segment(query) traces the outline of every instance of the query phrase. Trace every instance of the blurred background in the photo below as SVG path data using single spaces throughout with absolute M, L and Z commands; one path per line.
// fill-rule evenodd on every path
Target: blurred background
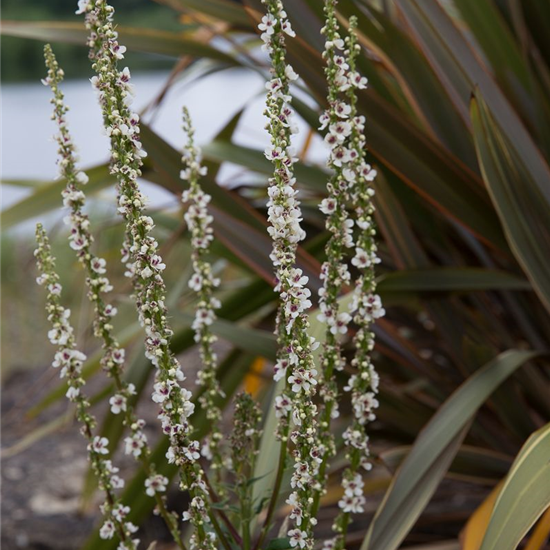
M 389 315 L 377 325 L 376 365 L 381 375 L 380 410 L 371 430 L 374 467 L 366 482 L 367 510 L 353 525 L 347 550 L 359 548 L 369 526 L 375 525 L 373 550 L 393 550 L 399 546 L 421 550 L 479 550 L 498 491 L 522 445 L 550 420 L 548 344 L 550 337 L 550 232 L 550 3 L 535 0 L 339 0 L 339 14 L 344 25 L 351 14 L 359 15 L 360 69 L 371 84 L 359 97 L 359 111 L 365 115 L 369 161 L 377 167 L 376 202 L 380 244 L 379 290 Z M 131 463 L 119 455 L 124 428 L 106 409 L 109 386 L 99 367 L 100 351 L 91 331 L 91 317 L 80 268 L 67 244 L 57 172 L 49 89 L 43 86 L 43 44 L 50 41 L 67 78 L 62 87 L 71 110 L 67 120 L 90 180 L 87 189 L 98 254 L 106 258 L 119 312 L 115 329 L 128 352 L 127 379 L 138 386 L 137 407 L 150 426 L 149 436 L 162 455 L 154 409 L 150 404 L 151 366 L 145 358 L 119 255 L 123 229 L 115 210 L 114 183 L 107 170 L 108 147 L 90 77 L 83 25 L 74 0 L 4 0 L 2 4 L 1 286 L 3 549 L 114 550 L 114 541 L 100 541 L 97 535 L 97 498 L 78 431 L 56 374 L 49 367 L 54 351 L 47 341 L 43 294 L 35 283 L 33 225 L 42 220 L 49 231 L 81 348 L 89 355 L 85 370 L 101 432 L 109 438 L 130 484 L 126 493 L 143 541 L 159 540 L 158 550 L 172 548 Z M 180 203 L 181 106 L 188 105 L 210 173 L 202 183 L 212 197 L 216 236 L 212 261 L 222 279 L 220 320 L 215 326 L 221 359 L 219 377 L 229 399 L 242 387 L 259 399 L 266 418 L 255 491 L 259 499 L 266 494 L 274 464 L 271 365 L 276 349 L 273 333 L 275 304 L 265 220 L 266 186 L 271 167 L 262 154 L 267 141 L 262 116 L 268 59 L 260 50 L 256 27 L 262 11 L 260 0 L 113 0 L 121 42 L 129 48 L 124 62 L 131 69 L 147 158 L 142 179 L 167 267 L 165 272 L 175 332 L 174 348 L 193 381 L 198 362 L 189 325 L 195 301 L 187 286 L 190 254 Z M 327 235 L 317 206 L 326 194 L 325 149 L 317 121 L 325 100 L 321 0 L 291 0 L 285 4 L 298 38 L 288 41 L 289 60 L 301 77 L 293 90 L 300 128 L 295 144 L 301 162 L 295 168 L 308 237 L 299 249 L 299 261 L 316 291 Z M 380 503 L 396 471 L 413 446 L 418 450 L 413 467 L 419 478 L 412 488 L 392 485 L 400 522 Z M 326 537 L 340 497 L 339 476 L 345 462 L 341 450 L 330 468 L 330 485 L 320 513 L 319 536 Z M 547 549 L 550 517 L 548 511 L 521 544 L 527 550 Z M 535 482 L 510 510 L 519 518 L 548 486 Z M 455 417 L 442 414 L 443 403 L 469 382 Z M 173 509 L 185 510 L 185 497 L 173 490 L 169 496 Z M 339 438 L 349 419 L 349 405 L 334 426 Z M 196 422 L 201 437 L 208 430 L 199 410 Z M 432 418 L 432 430 L 424 441 L 417 436 Z M 483 367 L 487 373 L 485 387 L 473 378 Z M 348 360 L 354 354 L 347 339 L 343 346 Z M 338 381 L 341 388 L 351 371 L 349 365 Z M 496 381 L 504 371 L 512 375 L 500 385 Z

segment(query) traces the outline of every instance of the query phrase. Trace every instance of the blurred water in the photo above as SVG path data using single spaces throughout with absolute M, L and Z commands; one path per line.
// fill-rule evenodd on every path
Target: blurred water
M 234 138 L 237 143 L 263 149 L 269 140 L 263 130 L 264 80 L 257 73 L 241 69 L 232 69 L 202 77 L 195 81 L 180 81 L 174 84 L 160 106 L 144 118 L 162 137 L 176 148 L 180 148 L 183 138 L 181 128 L 181 106 L 186 103 L 193 118 L 198 143 L 207 143 L 231 118 L 239 109 L 246 108 Z M 50 120 L 51 106 L 49 102 L 51 91 L 40 83 L 2 85 L 2 136 L 0 173 L 3 181 L 14 179 L 53 179 L 56 175 L 56 146 L 51 137 L 55 130 L 54 123 Z M 70 109 L 68 121 L 81 157 L 81 166 L 86 167 L 105 162 L 108 157 L 108 140 L 102 133 L 102 118 L 95 94 L 88 80 L 64 82 L 63 88 Z M 168 73 L 134 74 L 132 79 L 136 94 L 134 108 L 138 113 L 155 98 L 166 82 Z M 152 206 L 175 203 L 175 196 L 149 183 L 146 190 Z M 29 193 L 28 189 L 3 184 L 2 195 L 3 210 Z M 219 177 L 220 184 L 229 184 L 238 172 L 232 166 L 224 166 Z M 303 132 L 297 140 L 298 147 L 305 137 Z

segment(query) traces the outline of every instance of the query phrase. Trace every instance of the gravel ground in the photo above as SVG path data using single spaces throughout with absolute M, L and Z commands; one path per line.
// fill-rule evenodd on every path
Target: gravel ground
M 16 372 L 5 381 L 2 388 L 2 444 L 3 450 L 2 473 L 2 498 L 3 502 L 1 543 L 3 550 L 73 550 L 79 548 L 86 539 L 98 521 L 97 500 L 83 509 L 79 498 L 87 465 L 85 447 L 75 422 L 69 417 L 63 426 L 16 453 L 12 451 L 25 437 L 37 428 L 67 412 L 66 404 L 62 402 L 48 409 L 36 419 L 29 420 L 24 413 L 58 383 L 57 374 L 50 369 Z M 476 506 L 488 492 L 488 488 L 446 480 L 442 484 L 434 499 L 407 540 L 411 544 L 456 539 L 472 508 Z M 143 527 L 139 535 L 143 543 L 159 539 L 156 550 L 171 550 L 174 546 L 163 542 L 167 537 L 162 522 L 153 516 Z M 379 502 L 381 495 L 369 498 L 366 515 L 354 524 L 349 550 L 358 548 L 367 525 Z M 145 398 L 139 414 L 146 419 L 151 428 L 150 439 L 155 440 L 156 411 Z M 319 530 L 329 536 L 334 509 L 321 510 Z M 170 496 L 172 509 L 182 510 L 186 508 L 185 497 L 176 491 Z M 122 456 L 114 458 L 124 474 L 136 467 L 132 460 Z M 183 360 L 189 371 L 196 369 L 197 356 L 189 353 Z M 90 395 L 99 389 L 96 380 L 89 385 Z

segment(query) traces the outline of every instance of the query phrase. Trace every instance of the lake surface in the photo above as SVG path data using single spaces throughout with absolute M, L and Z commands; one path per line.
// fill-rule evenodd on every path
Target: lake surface
M 246 108 L 233 140 L 240 144 L 263 149 L 269 141 L 264 129 L 265 120 L 263 116 L 265 87 L 263 78 L 256 73 L 242 69 L 229 69 L 193 81 L 181 80 L 173 85 L 159 107 L 147 111 L 143 119 L 169 143 L 178 149 L 182 147 L 181 109 L 184 104 L 189 108 L 196 130 L 198 144 L 207 144 L 237 111 Z M 57 177 L 56 145 L 51 136 L 56 130 L 51 120 L 50 89 L 39 83 L 2 85 L 2 133 L 0 173 L 3 181 L 14 179 L 30 179 L 49 180 Z M 71 109 L 67 116 L 70 129 L 78 148 L 83 169 L 104 162 L 108 159 L 108 140 L 102 132 L 102 119 L 95 93 L 88 80 L 65 81 L 63 88 L 67 104 Z M 139 113 L 155 99 L 167 81 L 168 73 L 134 74 L 132 80 L 136 94 L 133 108 Z M 177 199 L 173 195 L 151 184 L 144 184 L 152 206 L 175 204 Z M 9 207 L 29 193 L 28 189 L 7 185 L 2 185 L 2 209 Z M 225 164 L 218 178 L 221 185 L 229 185 L 243 169 Z M 317 140 L 309 158 L 322 160 L 323 148 Z M 295 140 L 299 148 L 306 136 L 303 130 Z M 301 131 L 307 127 L 300 121 Z

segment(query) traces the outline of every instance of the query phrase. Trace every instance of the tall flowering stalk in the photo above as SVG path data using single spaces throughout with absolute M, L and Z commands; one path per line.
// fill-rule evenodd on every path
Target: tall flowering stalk
M 374 225 L 374 206 L 372 202 L 374 190 L 370 185 L 377 173 L 366 161 L 365 117 L 357 114 L 357 90 L 366 88 L 368 80 L 357 72 L 356 61 L 360 49 L 356 34 L 357 19 L 352 16 L 349 21 L 349 33 L 343 42 L 338 32 L 338 25 L 335 13 L 335 0 L 325 0 L 327 23 L 323 31 L 326 37 L 326 54 L 329 74 L 332 66 L 332 81 L 335 87 L 334 91 L 344 98 L 336 107 L 346 118 L 345 123 L 331 118 L 331 113 L 325 113 L 321 118 L 322 127 L 328 126 L 327 142 L 332 145 L 331 158 L 338 156 L 345 160 L 345 167 L 341 173 L 354 208 L 354 222 L 358 229 L 352 263 L 359 273 L 355 283 L 353 300 L 350 306 L 354 322 L 358 328 L 353 340 L 355 353 L 352 364 L 356 371 L 350 378 L 344 390 L 350 392 L 353 411 L 352 423 L 343 434 L 349 466 L 344 472 L 342 482 L 344 494 L 339 502 L 340 512 L 333 525 L 336 536 L 324 544 L 324 550 L 343 550 L 348 527 L 351 521 L 351 514 L 363 512 L 365 501 L 361 469 L 370 470 L 368 439 L 365 429 L 366 424 L 373 421 L 378 403 L 376 397 L 379 379 L 373 365 L 371 356 L 374 344 L 373 322 L 385 313 L 379 297 L 376 293 L 375 266 L 380 261 L 377 255 L 376 232 Z M 345 134 L 346 141 L 342 149 L 335 144 L 340 134 Z
M 38 284 L 47 286 L 46 312 L 52 327 L 48 334 L 51 343 L 58 347 L 52 367 L 60 369 L 60 377 L 67 379 L 68 385 L 67 398 L 76 405 L 77 418 L 82 425 L 81 432 L 88 441 L 88 457 L 99 483 L 99 488 L 105 492 L 106 501 L 100 506 L 105 519 L 100 531 L 101 538 L 110 539 L 116 535 L 120 541 L 119 550 L 136 550 L 140 540 L 131 538 L 138 528 L 125 519 L 131 509 L 122 503 L 115 490 L 124 487 L 124 480 L 117 475 L 118 470 L 108 458 L 108 439 L 94 434 L 97 423 L 96 418 L 88 411 L 90 404 L 82 389 L 85 384 L 82 374 L 82 366 L 86 356 L 77 349 L 73 326 L 70 323 L 70 311 L 61 305 L 61 287 L 58 274 L 55 270 L 55 262 L 46 232 L 39 223 L 36 229 L 37 248 L 35 254 L 40 275 L 37 279 Z
M 221 412 L 219 405 L 219 399 L 223 394 L 216 376 L 217 356 L 212 346 L 218 338 L 212 333 L 211 326 L 216 319 L 215 310 L 220 307 L 220 302 L 214 296 L 214 291 L 221 281 L 213 275 L 211 263 L 207 260 L 210 250 L 210 244 L 213 239 L 212 218 L 207 209 L 212 197 L 204 192 L 199 183 L 200 176 L 205 175 L 207 169 L 201 165 L 201 151 L 194 143 L 194 130 L 188 110 L 183 107 L 183 130 L 187 137 L 187 142 L 183 152 L 182 162 L 184 166 L 180 175 L 182 180 L 188 183 L 189 188 L 182 193 L 182 202 L 189 206 L 184 217 L 191 234 L 193 273 L 189 283 L 190 288 L 196 292 L 199 299 L 192 328 L 195 332 L 195 341 L 199 344 L 202 364 L 203 368 L 199 371 L 197 381 L 204 389 L 200 402 L 211 427 L 209 436 L 202 450 L 203 455 L 212 461 L 212 467 L 215 471 L 217 482 L 220 478 L 223 459 L 220 449 L 220 443 L 222 436 L 220 428 Z M 218 483 L 218 494 L 223 489 Z
M 58 132 L 55 136 L 58 146 L 60 174 L 68 183 L 63 193 L 63 204 L 70 209 L 70 214 L 64 219 L 70 228 L 70 243 L 86 273 L 86 284 L 88 288 L 88 298 L 94 307 L 94 335 L 102 341 L 104 353 L 101 362 L 103 368 L 112 379 L 117 392 L 110 399 L 110 406 L 112 414 L 122 414 L 124 423 L 130 430 L 130 435 L 125 440 L 125 451 L 139 461 L 146 475 L 146 493 L 155 498 L 158 512 L 161 514 L 179 547 L 184 548 L 179 531 L 179 523 L 176 515 L 167 511 L 164 494 L 169 480 L 156 472 L 155 464 L 151 460 L 151 453 L 144 431 L 145 421 L 138 418 L 131 403 L 132 397 L 135 393 L 135 387 L 124 380 L 123 375 L 125 351 L 120 345 L 115 335 L 112 323 L 117 311 L 116 307 L 105 302 L 103 294 L 109 292 L 112 288 L 106 275 L 106 261 L 94 255 L 91 246 L 94 240 L 90 228 L 89 218 L 83 211 L 85 203 L 85 195 L 81 188 L 88 180 L 85 173 L 78 170 L 76 150 L 66 122 L 65 116 L 69 109 L 64 102 L 64 95 L 59 87 L 64 75 L 58 64 L 50 46 L 46 45 L 44 51 L 48 74 L 43 83 L 51 88 L 53 95 L 51 102 L 54 106 L 52 117 L 57 124 Z
M 279 351 L 275 371 L 275 380 L 286 378 L 286 386 L 283 394 L 277 397 L 276 406 L 280 421 L 279 434 L 285 447 L 288 432 L 293 445 L 294 471 L 290 481 L 293 491 L 287 501 L 292 507 L 291 518 L 294 524 L 288 532 L 291 547 L 313 549 L 313 530 L 316 520 L 311 513 L 312 496 L 319 483 L 318 472 L 320 457 L 323 453 L 317 443 L 316 406 L 313 402 L 317 380 L 312 351 L 315 344 L 308 334 L 307 310 L 311 307 L 310 292 L 306 287 L 308 279 L 296 265 L 296 251 L 298 244 L 306 235 L 300 225 L 302 218 L 300 206 L 297 200 L 293 167 L 295 160 L 291 145 L 291 136 L 296 130 L 290 106 L 289 84 L 299 77 L 286 62 L 285 35 L 295 36 L 280 0 L 262 0 L 268 11 L 259 26 L 266 49 L 270 56 L 272 68 L 272 78 L 266 85 L 268 91 L 265 114 L 268 119 L 267 129 L 271 137 L 271 144 L 264 153 L 274 166 L 274 175 L 269 181 L 268 219 L 270 223 L 269 232 L 273 240 L 273 250 L 270 256 L 274 265 L 277 281 L 276 290 L 280 296 L 277 324 Z
M 321 203 L 320 209 L 326 217 L 325 227 L 331 235 L 325 247 L 326 259 L 321 268 L 322 287 L 319 292 L 319 320 L 326 325 L 324 347 L 321 355 L 322 377 L 320 391 L 323 401 L 320 424 L 320 436 L 325 451 L 320 469 L 320 477 L 324 482 L 328 459 L 335 453 L 334 440 L 331 430 L 331 419 L 338 417 L 338 391 L 333 372 L 343 369 L 345 362 L 341 352 L 340 335 L 346 334 L 352 317 L 347 311 L 340 311 L 338 299 L 344 287 L 348 286 L 351 278 L 346 259 L 348 249 L 354 246 L 353 235 L 354 223 L 347 209 L 356 176 L 353 167 L 357 153 L 353 147 L 352 134 L 351 107 L 342 88 L 348 86 L 348 79 L 344 80 L 342 71 L 348 66 L 346 56 L 350 53 L 344 50 L 344 42 L 340 35 L 335 13 L 336 0 L 326 0 L 324 8 L 326 23 L 322 31 L 326 38 L 323 56 L 326 63 L 325 72 L 328 92 L 327 99 L 328 107 L 320 118 L 321 130 L 328 129 L 324 141 L 331 147 L 327 163 L 332 175 L 327 185 L 328 195 Z M 321 493 L 315 494 L 314 511 L 318 509 Z
M 189 545 L 200 550 L 214 550 L 218 536 L 211 529 L 212 525 L 223 540 L 223 536 L 214 516 L 210 514 L 209 491 L 199 459 L 200 443 L 191 437 L 193 431 L 189 419 L 195 410 L 190 391 L 180 386 L 185 377 L 170 347 L 173 332 L 169 324 L 165 303 L 166 291 L 162 275 L 165 266 L 158 252 L 158 243 L 151 233 L 154 226 L 153 220 L 144 214 L 146 200 L 137 183 L 141 170 L 143 153 L 139 136 L 139 117 L 130 110 L 132 94 L 129 69 L 118 70 L 118 62 L 124 58 L 125 47 L 119 44 L 118 35 L 113 26 L 114 9 L 104 0 L 80 0 L 78 13 L 84 13 L 89 36 L 90 55 L 96 75 L 91 81 L 98 94 L 107 134 L 111 141 L 111 171 L 118 179 L 118 209 L 126 221 L 127 235 L 123 258 L 132 281 L 139 319 L 146 332 L 146 354 L 157 369 L 152 400 L 160 406 L 159 418 L 170 443 L 166 459 L 179 467 L 181 490 L 188 490 L 191 498 L 190 508 L 183 516 L 183 520 L 190 520 L 195 528 Z

